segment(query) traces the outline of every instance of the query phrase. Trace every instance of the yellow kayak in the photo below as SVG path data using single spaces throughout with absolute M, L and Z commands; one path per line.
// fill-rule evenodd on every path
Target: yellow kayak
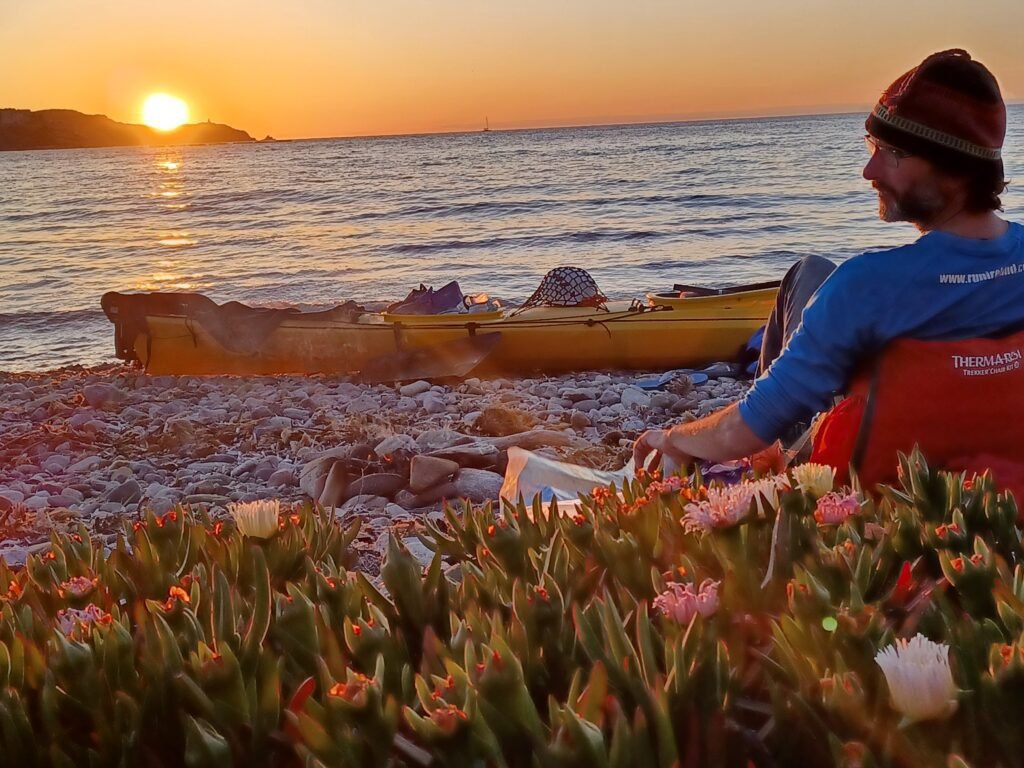
M 221 307 L 197 294 L 105 294 L 102 305 L 114 326 L 118 358 L 141 363 L 150 374 L 354 374 L 411 353 L 428 362 L 434 349 L 439 351 L 481 341 L 479 359 L 470 361 L 472 375 L 483 376 L 536 373 L 551 374 L 590 369 L 652 370 L 694 366 L 732 358 L 768 317 L 777 296 L 777 283 L 703 296 L 649 296 L 647 306 L 636 302 L 608 302 L 602 307 L 537 307 L 464 314 L 426 315 L 395 315 L 357 312 L 347 307 L 315 313 L 274 310 L 255 310 L 239 305 Z M 460 369 L 454 375 L 467 375 L 471 371 Z M 498 333 L 498 339 L 480 339 Z

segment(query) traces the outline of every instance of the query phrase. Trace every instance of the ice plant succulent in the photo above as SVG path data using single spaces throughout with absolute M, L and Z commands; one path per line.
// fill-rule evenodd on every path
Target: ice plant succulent
M 680 624 L 687 625 L 697 613 L 706 619 L 717 611 L 719 603 L 718 594 L 720 582 L 706 579 L 700 585 L 696 592 L 692 584 L 672 583 L 668 585 L 667 589 L 656 597 L 653 602 L 653 607 L 667 617 Z
M 801 465 L 794 466 L 792 470 L 797 489 L 805 492 L 814 497 L 819 498 L 832 491 L 835 472 L 834 467 L 815 463 L 806 463 Z
M 898 639 L 894 645 L 886 647 L 875 656 L 875 660 L 885 675 L 894 707 L 904 716 L 906 723 L 934 719 L 946 719 L 956 710 L 956 687 L 953 680 L 948 657 L 949 649 L 947 645 L 934 642 L 919 634 L 910 640 Z
M 846 521 L 849 517 L 859 511 L 860 503 L 856 495 L 852 493 L 844 495 L 834 492 L 829 492 L 819 498 L 817 502 L 814 514 L 814 518 L 819 525 L 839 525 Z
M 365 707 L 367 701 L 368 689 L 374 685 L 374 679 L 362 674 L 349 672 L 346 681 L 335 683 L 329 690 L 329 696 L 341 698 L 359 708 Z
M 648 487 L 648 497 L 652 497 L 657 494 L 662 494 L 679 493 L 688 484 L 687 480 L 677 475 L 672 475 L 662 480 L 653 480 Z
M 279 499 L 235 503 L 229 504 L 228 509 L 234 518 L 239 531 L 247 537 L 266 539 L 272 536 L 277 532 L 280 507 Z
M 429 540 L 458 570 L 437 559 L 423 570 L 393 535 L 377 581 L 354 571 L 359 524 L 342 527 L 331 509 L 304 508 L 297 523 L 285 501 L 273 539 L 245 539 L 227 519 L 221 536 L 208 535 L 209 515 L 176 507 L 177 520 L 146 510 L 116 545 L 54 531 L 47 554 L 28 554 L 23 568 L 0 565 L 0 746 L 4 765 L 142 764 L 155 753 L 168 765 L 521 765 L 537 754 L 558 765 L 800 765 L 1015 766 L 1024 750 L 1019 701 L 1024 669 L 1024 549 L 1011 527 L 1018 506 L 981 476 L 973 496 L 958 491 L 959 473 L 926 473 L 904 460 L 917 492 L 887 494 L 877 504 L 845 487 L 812 498 L 789 473 L 748 480 L 740 488 L 702 487 L 672 477 L 603 491 L 604 504 L 582 502 L 562 518 L 527 515 L 526 505 L 445 507 L 443 527 L 428 521 Z M 952 650 L 916 637 L 907 626 L 940 633 Z
M 454 704 L 448 703 L 443 703 L 429 713 L 430 720 L 439 728 L 440 732 L 446 736 L 450 736 L 456 732 L 463 724 L 469 720 L 467 713 L 462 709 Z

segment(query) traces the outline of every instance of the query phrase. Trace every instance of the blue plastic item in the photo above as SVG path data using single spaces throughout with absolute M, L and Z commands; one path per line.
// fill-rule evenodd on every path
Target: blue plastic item
M 640 378 L 633 382 L 633 385 L 645 390 L 654 390 L 659 389 L 667 384 L 674 379 L 682 375 L 688 376 L 694 386 L 705 383 L 708 379 L 708 375 L 689 369 L 677 369 L 655 376 Z

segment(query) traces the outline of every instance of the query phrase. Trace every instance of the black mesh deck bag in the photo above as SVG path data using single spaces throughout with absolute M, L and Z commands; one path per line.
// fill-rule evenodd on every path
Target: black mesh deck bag
M 608 298 L 601 292 L 592 276 L 583 268 L 563 266 L 554 268 L 547 273 L 534 293 L 519 307 L 517 311 L 536 306 L 553 306 L 570 307 L 583 306 L 604 307 Z

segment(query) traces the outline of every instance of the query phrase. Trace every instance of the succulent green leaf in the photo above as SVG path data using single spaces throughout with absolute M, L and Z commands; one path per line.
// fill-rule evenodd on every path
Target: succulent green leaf
M 185 744 L 185 765 L 189 768 L 220 768 L 233 762 L 230 747 L 227 740 L 207 721 L 195 718 L 189 715 L 184 715 L 184 722 L 186 739 Z

